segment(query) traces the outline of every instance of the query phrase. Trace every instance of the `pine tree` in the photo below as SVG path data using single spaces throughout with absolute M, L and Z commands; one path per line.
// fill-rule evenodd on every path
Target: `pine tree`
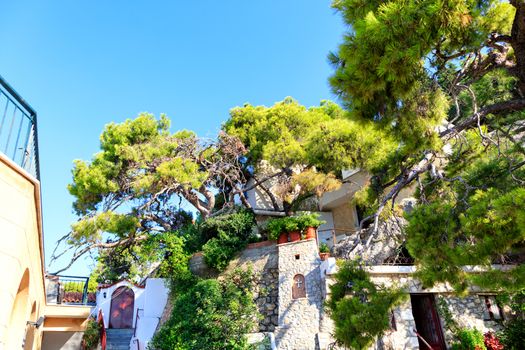
M 525 2 L 454 0 L 386 1 L 337 0 L 332 4 L 341 14 L 349 28 L 337 52 L 330 55 L 336 71 L 330 79 L 333 90 L 343 101 L 351 119 L 369 121 L 395 140 L 395 147 L 387 151 L 386 162 L 383 167 L 366 169 L 372 174 L 371 185 L 367 192 L 371 215 L 364 221 L 372 221 L 375 233 L 381 213 L 403 188 L 417 182 L 419 204 L 410 216 L 407 231 L 407 248 L 416 259 L 422 281 L 429 285 L 439 282 L 450 282 L 461 292 L 469 283 L 490 284 L 491 289 L 525 288 L 525 267 L 519 265 L 505 273 L 492 269 L 492 263 L 510 258 L 519 263 L 525 240 L 525 206 L 523 199 L 525 181 L 523 135 L 525 112 Z M 469 274 L 464 271 L 464 265 L 482 265 L 487 272 L 479 274 Z

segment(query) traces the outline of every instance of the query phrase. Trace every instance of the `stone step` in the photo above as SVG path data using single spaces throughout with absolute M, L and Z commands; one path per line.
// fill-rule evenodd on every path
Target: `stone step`
M 106 349 L 109 350 L 128 350 L 130 349 L 129 344 L 124 346 L 125 345 L 121 345 L 115 346 L 116 345 L 107 344 Z
M 130 350 L 130 342 L 133 336 L 134 329 L 106 329 L 107 341 L 106 340 L 107 350 Z

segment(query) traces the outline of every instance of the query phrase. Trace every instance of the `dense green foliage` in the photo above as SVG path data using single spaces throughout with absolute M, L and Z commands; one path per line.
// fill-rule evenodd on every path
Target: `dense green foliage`
M 100 340 L 100 326 L 96 320 L 92 318 L 90 318 L 87 323 L 86 329 L 83 333 L 82 337 L 83 349 L 88 350 L 96 350 Z
M 374 167 L 365 167 L 371 174 L 370 184 L 356 196 L 377 230 L 377 220 L 402 189 L 417 183 L 419 204 L 409 217 L 406 246 L 419 268 L 418 276 L 426 286 L 441 282 L 450 282 L 458 292 L 464 292 L 470 282 L 495 290 L 519 289 L 525 287 L 525 269 L 519 256 L 525 247 L 525 212 L 524 208 L 525 158 L 522 129 L 525 112 L 525 42 L 521 38 L 525 32 L 525 4 L 521 2 L 455 0 L 446 2 L 435 0 L 413 1 L 393 0 L 385 1 L 335 0 L 332 5 L 342 16 L 349 29 L 337 51 L 329 56 L 336 70 L 329 83 L 347 107 L 347 119 L 373 124 L 378 133 L 388 136 L 390 147 L 383 151 L 382 161 Z M 495 262 L 505 262 L 509 260 L 518 263 L 510 272 L 501 273 L 490 265 Z M 473 275 L 463 270 L 464 265 L 481 265 L 486 272 Z
M 205 260 L 207 265 L 216 269 L 222 272 L 227 266 L 231 259 L 233 259 L 238 252 L 243 249 L 250 240 L 255 238 L 254 235 L 255 219 L 253 214 L 246 210 L 242 210 L 217 217 L 211 218 L 202 224 L 202 232 L 210 232 L 213 227 L 214 236 L 207 241 L 202 247 Z
M 285 169 L 291 175 L 284 187 L 281 180 L 279 189 L 273 189 L 283 202 L 284 211 L 288 212 L 294 205 L 310 195 L 323 193 L 337 188 L 339 184 L 335 177 L 340 176 L 340 170 L 348 168 L 376 168 L 385 161 L 386 151 L 395 147 L 390 137 L 381 132 L 372 124 L 347 117 L 347 113 L 333 102 L 323 101 L 319 107 L 306 108 L 290 98 L 269 107 L 247 105 L 232 109 L 229 120 L 223 126 L 224 131 L 239 138 L 247 148 L 247 163 L 263 176 L 268 170 L 260 165 L 263 160 L 276 170 Z M 297 192 L 295 185 L 300 185 L 301 190 Z
M 152 237 L 177 231 L 191 220 L 191 215 L 180 209 L 185 205 L 192 205 L 202 218 L 209 217 L 215 209 L 216 195 L 222 195 L 228 198 L 227 205 L 232 206 L 236 198 L 243 195 L 242 188 L 245 182 L 240 156 L 244 153 L 244 146 L 236 139 L 223 133 L 214 141 L 202 141 L 194 133 L 184 130 L 173 133 L 169 131 L 169 119 L 162 115 L 159 120 L 150 114 L 143 113 L 136 118 L 119 124 L 111 123 L 106 126 L 101 136 L 100 150 L 89 162 L 77 160 L 73 170 L 73 183 L 67 187 L 75 199 L 73 207 L 80 219 L 71 226 L 71 232 L 58 241 L 68 243 L 74 252 L 72 263 L 84 254 L 96 250 L 109 250 L 108 254 L 101 253 L 102 266 L 109 266 L 107 279 L 111 280 L 124 274 L 132 275 L 139 272 L 133 270 L 136 265 L 142 270 L 148 270 L 148 266 L 140 266 L 143 255 L 140 245 Z M 52 260 L 59 256 L 54 254 Z
M 402 289 L 394 288 L 388 288 L 374 284 L 367 273 L 355 261 L 339 262 L 339 269 L 335 277 L 336 283 L 331 286 L 331 295 L 327 303 L 328 310 L 335 324 L 335 336 L 339 343 L 352 349 L 365 349 L 369 346 L 390 327 L 390 311 L 407 296 Z
M 503 329 L 497 333 L 497 336 L 506 349 L 513 350 L 521 349 L 525 343 L 525 290 L 521 290 L 513 293 L 505 293 L 498 296 L 498 302 L 503 305 L 508 305 L 511 310 L 511 318 L 506 320 L 503 324 Z
M 484 337 L 482 332 L 477 329 L 463 328 L 456 333 L 457 342 L 453 343 L 451 349 L 454 350 L 486 350 L 484 343 Z
M 511 174 L 507 170 L 515 160 L 524 159 L 522 154 L 509 159 L 498 156 L 497 149 L 469 150 L 462 144 L 464 154 L 452 162 L 446 169 L 451 175 L 462 178 L 464 182 L 453 182 L 430 186 L 423 194 L 431 202 L 416 208 L 409 217 L 410 224 L 407 229 L 407 248 L 420 264 L 419 277 L 425 285 L 431 285 L 437 282 L 446 281 L 451 282 L 459 292 L 465 290 L 469 282 L 493 289 L 502 288 L 506 290 L 519 289 L 525 286 L 525 266 L 521 265 L 503 275 L 490 267 L 498 256 L 520 252 L 525 240 L 525 190 L 519 182 L 514 181 L 514 177 L 525 176 L 525 169 L 517 170 Z M 467 265 L 477 265 L 484 266 L 488 272 L 482 274 L 467 274 L 462 267 Z M 467 134 L 467 139 L 476 137 L 473 131 Z
M 252 284 L 252 272 L 237 270 L 219 280 L 208 279 L 199 281 L 185 290 L 175 294 L 173 301 L 173 312 L 170 318 L 154 336 L 151 346 L 161 350 L 198 350 L 247 349 L 248 347 L 245 334 L 250 332 L 255 327 L 257 318 L 257 311 L 250 288 Z
M 498 337 L 501 343 L 504 345 L 505 349 L 512 350 L 518 350 L 523 348 L 523 344 L 525 344 L 525 319 L 515 319 L 508 322 L 502 331 L 498 333 Z

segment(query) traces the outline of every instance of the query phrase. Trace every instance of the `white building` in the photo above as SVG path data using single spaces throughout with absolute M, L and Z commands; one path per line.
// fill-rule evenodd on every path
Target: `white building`
M 164 279 L 154 278 L 148 278 L 143 285 L 136 285 L 126 280 L 120 281 L 110 285 L 101 285 L 97 294 L 97 298 L 96 315 L 101 311 L 107 334 L 107 341 L 108 345 L 118 343 L 129 342 L 129 349 L 146 349 L 149 342 L 153 336 L 163 312 L 167 302 L 169 292 Z

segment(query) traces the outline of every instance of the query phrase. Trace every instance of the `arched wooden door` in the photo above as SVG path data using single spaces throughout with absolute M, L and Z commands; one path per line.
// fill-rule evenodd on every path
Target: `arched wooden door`
M 133 290 L 125 286 L 121 286 L 114 291 L 112 295 L 111 302 L 110 313 L 109 328 L 132 328 L 134 307 L 134 294 Z

